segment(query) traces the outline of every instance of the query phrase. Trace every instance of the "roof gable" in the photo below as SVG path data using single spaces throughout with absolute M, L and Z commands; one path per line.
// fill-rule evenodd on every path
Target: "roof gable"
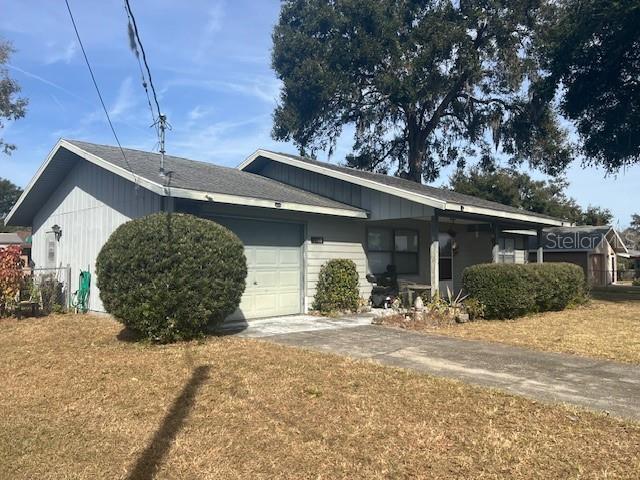
M 265 150 L 258 150 L 239 165 L 237 169 L 258 173 L 264 160 L 280 162 L 370 188 L 446 211 L 469 213 L 523 221 L 536 224 L 547 225 L 571 225 L 568 221 L 524 210 L 494 202 L 436 187 L 420 184 L 402 178 L 355 169 L 318 161 L 304 157 Z
M 6 218 L 7 224 L 30 224 L 34 214 L 76 163 L 83 160 L 93 163 L 103 168 L 159 195 L 215 202 L 360 218 L 367 218 L 366 211 L 261 176 L 231 168 L 169 155 L 165 156 L 165 178 L 159 175 L 160 154 L 124 148 L 125 158 L 118 147 L 61 139 L 52 150 Z

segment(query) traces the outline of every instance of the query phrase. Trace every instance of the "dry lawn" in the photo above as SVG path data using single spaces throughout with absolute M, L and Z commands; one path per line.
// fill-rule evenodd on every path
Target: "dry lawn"
M 117 339 L 121 327 L 110 319 L 87 316 L 56 316 L 50 318 L 0 321 L 0 366 L 3 376 L 0 391 L 0 479 L 83 479 L 312 478 L 547 479 L 637 478 L 640 467 L 640 425 L 574 409 L 538 403 L 518 397 L 363 362 L 260 342 L 229 337 L 164 347 L 137 344 Z
M 569 353 L 630 363 L 640 363 L 640 300 L 630 301 L 592 301 L 587 305 L 559 312 L 549 312 L 506 321 L 480 321 L 434 328 L 425 327 L 420 330 L 463 338 L 493 341 L 548 351 Z

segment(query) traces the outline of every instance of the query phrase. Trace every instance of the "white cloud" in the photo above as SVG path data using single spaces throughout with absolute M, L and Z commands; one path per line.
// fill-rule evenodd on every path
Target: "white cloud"
M 245 74 L 240 78 L 229 80 L 219 80 L 178 78 L 170 81 L 161 89 L 165 93 L 173 87 L 185 87 L 202 88 L 219 92 L 228 93 L 237 93 L 246 96 L 255 98 L 272 105 L 276 104 L 281 88 L 281 81 L 274 77 L 265 75 L 257 75 L 251 76 Z
M 207 53 L 213 45 L 215 34 L 222 29 L 222 21 L 224 17 L 224 3 L 220 0 L 216 0 L 209 10 L 207 16 L 207 21 L 194 56 L 194 60 L 199 63 L 205 60 Z
M 54 44 L 50 45 L 54 50 L 48 53 L 45 58 L 44 62 L 47 66 L 55 63 L 61 62 L 69 64 L 75 55 L 77 51 L 77 45 L 75 41 L 72 41 L 63 48 L 61 49 Z
M 125 117 L 136 104 L 135 98 L 132 85 L 132 78 L 127 76 L 120 85 L 116 99 L 112 106 L 109 109 L 109 114 L 114 121 Z

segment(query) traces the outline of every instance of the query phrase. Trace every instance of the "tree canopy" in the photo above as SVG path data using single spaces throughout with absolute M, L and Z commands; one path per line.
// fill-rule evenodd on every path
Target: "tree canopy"
M 567 182 L 561 179 L 553 179 L 548 181 L 532 179 L 530 175 L 510 168 L 497 168 L 484 171 L 477 166 L 465 170 L 461 169 L 455 172 L 450 179 L 450 188 L 457 192 L 466 194 L 535 212 L 569 220 L 579 225 L 609 225 L 614 217 L 608 209 L 589 205 L 585 210 L 579 206 L 575 200 L 566 195 Z
M 558 100 L 561 114 L 575 124 L 580 140 L 581 149 L 587 163 L 600 165 L 610 172 L 615 172 L 625 166 L 640 162 L 640 63 L 640 3 L 636 0 L 565 0 L 550 7 L 545 27 L 541 29 L 536 44 L 544 74 L 534 83 L 532 89 L 539 101 L 548 105 Z
M 4 224 L 4 218 L 8 213 L 20 196 L 22 192 L 22 189 L 7 179 L 0 178 L 0 232 L 11 231 L 16 229 L 12 227 L 6 227 Z
M 23 117 L 26 113 L 27 99 L 19 97 L 20 87 L 16 81 L 9 77 L 8 70 L 4 65 L 8 63 L 10 56 L 13 52 L 11 44 L 0 39 L 0 131 L 3 129 L 7 120 L 13 121 Z M 0 148 L 4 153 L 8 154 L 16 148 L 15 144 L 7 143 L 0 135 Z
M 550 103 L 531 102 L 526 88 L 538 76 L 539 66 L 532 42 L 549 4 L 544 0 L 481 0 L 453 2 L 446 0 L 334 0 L 284 0 L 279 21 L 273 33 L 273 66 L 284 87 L 274 115 L 273 135 L 277 140 L 292 140 L 303 154 L 313 154 L 317 149 L 333 148 L 344 127 L 355 126 L 353 152 L 347 159 L 351 166 L 387 173 L 395 173 L 418 182 L 436 180 L 442 167 L 452 164 L 463 165 L 467 158 L 479 158 L 485 164 L 490 164 L 498 154 L 506 155 L 515 165 L 525 161 L 549 174 L 558 174 L 571 161 L 571 149 Z
M 640 250 L 640 213 L 638 214 L 633 214 L 631 222 L 629 227 L 623 231 L 623 237 L 628 247 L 635 250 Z

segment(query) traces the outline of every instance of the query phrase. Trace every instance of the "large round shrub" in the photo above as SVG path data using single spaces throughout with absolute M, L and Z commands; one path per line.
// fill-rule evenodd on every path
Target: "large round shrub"
M 166 342 L 192 338 L 204 332 L 208 325 L 220 323 L 237 308 L 245 288 L 247 269 L 242 242 L 231 231 L 211 221 L 188 215 L 160 213 L 131 221 L 120 226 L 111 236 L 100 252 L 96 261 L 97 284 L 105 309 L 127 326 L 153 341 Z
M 564 309 L 571 304 L 584 302 L 587 298 L 587 288 L 583 268 L 569 263 L 544 263 L 542 264 L 481 264 L 468 267 L 464 270 L 463 277 L 464 290 L 474 299 L 484 305 L 486 318 L 513 318 L 532 313 Z
M 333 259 L 324 264 L 321 268 L 318 282 L 316 288 L 316 293 L 312 308 L 326 314 L 335 312 L 356 311 L 358 307 L 359 299 L 359 278 L 355 264 L 352 260 L 344 259 Z

